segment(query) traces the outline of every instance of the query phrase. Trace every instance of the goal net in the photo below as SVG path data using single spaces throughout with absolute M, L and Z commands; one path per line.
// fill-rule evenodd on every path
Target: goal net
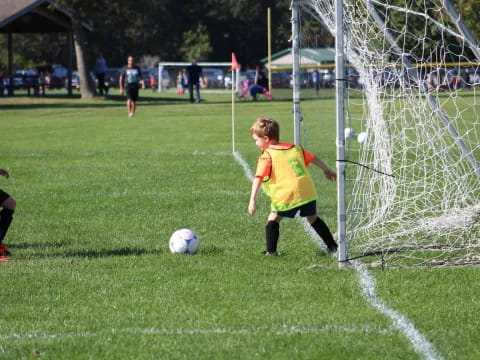
M 346 161 L 347 237 L 349 257 L 364 256 L 365 262 L 394 266 L 480 263 L 480 110 L 478 89 L 480 85 L 480 47 L 448 0 L 425 0 L 419 1 L 401 0 L 344 0 L 343 5 L 344 48 L 346 61 L 345 88 L 345 127 L 351 128 L 356 133 L 348 132 L 346 140 L 346 159 L 336 159 Z M 311 24 L 320 24 L 335 37 L 335 17 L 334 0 L 304 0 L 298 2 L 300 9 L 300 39 L 302 48 L 313 48 L 322 43 Z M 313 108 L 302 103 L 303 129 L 307 144 L 322 136 L 322 132 L 334 128 L 333 117 L 326 119 L 324 109 Z

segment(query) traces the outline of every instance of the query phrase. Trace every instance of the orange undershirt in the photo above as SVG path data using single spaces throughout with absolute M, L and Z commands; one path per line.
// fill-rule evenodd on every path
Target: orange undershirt
M 255 177 L 261 177 L 259 178 L 269 177 L 271 174 L 271 158 L 265 151 L 260 157 L 258 161 L 256 170 Z M 289 143 L 277 143 L 279 144 L 269 146 L 270 149 L 287 150 L 291 148 L 296 145 Z M 302 148 L 303 152 L 305 161 L 305 165 L 308 167 L 310 163 L 315 159 L 315 155 L 303 149 Z

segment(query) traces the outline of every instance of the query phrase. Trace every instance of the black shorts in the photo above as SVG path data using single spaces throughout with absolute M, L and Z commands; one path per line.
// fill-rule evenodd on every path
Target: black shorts
M 296 214 L 300 211 L 300 215 L 301 217 L 312 216 L 317 214 L 316 203 L 315 199 L 314 201 L 308 203 L 292 209 L 284 211 L 280 211 L 276 212 L 280 217 L 294 218 Z
M 11 196 L 0 189 L 0 205 L 10 197 Z
M 133 101 L 135 101 L 138 99 L 139 91 L 139 87 L 134 85 L 127 85 L 126 89 L 126 93 L 127 99 L 129 99 Z

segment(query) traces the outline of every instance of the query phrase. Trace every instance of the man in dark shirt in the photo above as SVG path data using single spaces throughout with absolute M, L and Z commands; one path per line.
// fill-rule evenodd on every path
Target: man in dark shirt
M 193 98 L 193 92 L 194 86 L 196 91 L 196 103 L 200 103 L 201 99 L 200 98 L 200 78 L 203 84 L 203 75 L 201 66 L 198 65 L 196 59 L 193 59 L 191 65 L 187 66 L 188 85 L 190 98 L 190 102 L 193 103 L 194 99 Z
M 139 91 L 139 85 L 141 84 L 143 89 L 145 89 L 145 83 L 142 77 L 141 69 L 137 66 L 134 65 L 134 60 L 132 56 L 129 56 L 127 60 L 127 66 L 124 67 L 121 72 L 119 82 L 120 95 L 123 95 L 124 89 L 127 97 L 127 106 L 129 117 L 133 117 L 135 113 L 136 109 L 136 101 L 138 97 Z

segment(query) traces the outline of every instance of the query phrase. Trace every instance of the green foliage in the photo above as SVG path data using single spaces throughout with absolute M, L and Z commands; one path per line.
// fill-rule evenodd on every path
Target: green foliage
M 446 14 L 439 11 L 439 2 L 435 0 L 426 0 L 421 2 L 401 0 L 390 0 L 386 2 L 393 7 L 386 11 L 384 7 L 378 7 L 377 10 L 393 36 L 399 36 L 398 40 L 400 44 L 411 51 L 410 56 L 418 61 L 433 62 L 451 62 L 460 61 L 454 51 L 445 58 L 439 54 L 443 51 L 444 44 L 457 44 L 458 40 L 452 35 L 436 26 L 426 23 L 424 18 L 420 16 L 409 16 L 408 12 L 397 11 L 396 6 L 402 8 L 409 9 L 413 12 L 418 12 L 440 23 L 447 23 L 455 31 L 457 31 L 456 26 L 449 18 Z M 457 0 L 451 2 L 459 13 L 462 20 L 477 39 L 477 42 L 480 37 L 480 27 L 472 14 L 478 13 L 480 9 L 480 2 L 473 0 Z M 465 52 L 471 56 L 470 51 L 467 46 Z M 417 39 L 426 39 L 426 41 L 419 43 Z
M 183 58 L 190 59 L 196 58 L 199 59 L 204 59 L 208 58 L 212 51 L 209 34 L 207 30 L 205 25 L 199 23 L 196 29 L 187 31 L 183 33 L 183 41 L 180 47 L 180 51 Z
M 187 1 L 165 0 L 139 0 L 134 3 L 125 0 L 105 1 L 56 0 L 56 5 L 76 13 L 85 21 L 93 26 L 94 32 L 90 35 L 89 48 L 91 60 L 88 65 L 93 69 L 95 56 L 100 50 L 106 56 L 109 66 L 123 66 L 128 53 L 138 58 L 147 55 L 157 56 L 161 61 L 189 61 L 194 51 L 201 60 L 228 61 L 232 51 L 236 53 L 239 62 L 246 67 L 253 66 L 267 54 L 267 8 L 271 7 L 272 19 L 272 42 L 273 52 L 282 50 L 290 46 L 288 42 L 291 34 L 290 11 L 290 0 L 275 1 L 263 0 L 247 0 L 243 1 L 229 0 Z M 48 63 L 67 63 L 67 42 L 63 34 L 15 34 L 16 67 L 23 68 Z M 455 0 L 454 4 L 460 13 L 466 24 L 478 40 L 480 36 L 480 26 L 475 16 L 480 10 L 480 2 L 473 0 Z M 392 25 L 401 28 L 407 21 L 410 26 L 414 26 L 415 17 L 407 17 L 391 11 L 387 16 Z M 426 43 L 427 49 L 417 51 L 435 50 L 437 34 L 428 34 L 429 29 L 419 27 L 414 35 L 422 35 L 425 30 L 432 40 Z M 6 68 L 6 37 L 0 35 L 0 66 Z M 320 38 L 328 45 L 332 45 L 332 37 L 323 29 L 324 34 Z M 412 5 L 404 0 L 390 0 L 391 5 L 407 6 Z M 200 26 L 202 27 L 200 44 L 195 40 Z M 196 52 L 186 45 L 185 41 L 192 42 Z M 424 5 L 428 7 L 428 0 Z
M 457 0 L 453 2 L 453 6 L 454 5 L 461 15 L 464 22 L 467 27 L 474 35 L 476 37 L 477 43 L 480 41 L 480 24 L 478 21 L 478 14 L 480 14 L 480 3 L 476 0 Z M 472 16 L 473 14 L 477 14 L 477 16 Z
M 212 0 L 208 1 L 142 0 L 134 2 L 123 0 L 108 1 L 104 0 L 89 2 L 74 0 L 57 0 L 56 5 L 71 12 L 92 26 L 94 30 L 89 39 L 90 67 L 94 66 L 94 55 L 102 50 L 110 67 L 118 67 L 123 65 L 128 54 L 140 58 L 145 55 L 157 56 L 164 61 L 188 61 L 191 55 L 184 41 L 193 41 L 199 60 L 228 61 L 232 51 L 236 53 L 239 60 L 244 66 L 253 66 L 267 53 L 267 7 L 272 7 L 272 16 L 273 52 L 287 48 L 290 35 L 290 1 L 246 1 Z M 17 65 L 20 69 L 30 63 L 67 63 L 67 57 L 65 53 L 66 43 L 64 35 L 54 34 L 47 37 L 28 34 L 17 34 L 15 38 L 17 52 L 23 57 Z M 6 41 L 4 36 L 0 36 L 0 61 L 6 61 Z M 196 39 L 196 35 L 201 35 L 201 47 Z M 22 38 L 30 39 L 27 44 Z

